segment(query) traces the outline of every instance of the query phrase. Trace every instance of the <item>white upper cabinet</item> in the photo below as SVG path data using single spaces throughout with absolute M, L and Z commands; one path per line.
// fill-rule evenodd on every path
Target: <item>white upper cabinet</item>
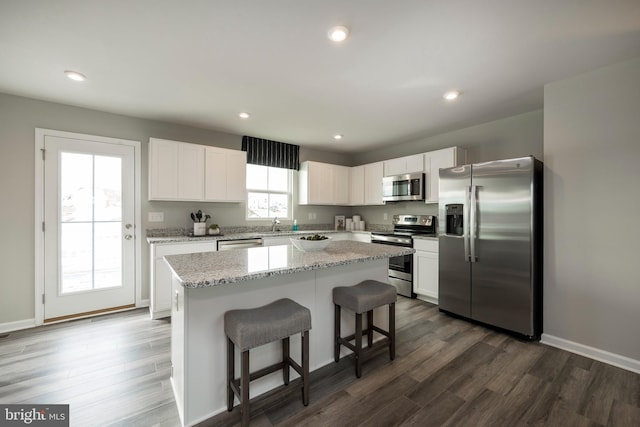
M 403 174 L 419 172 L 423 172 L 424 168 L 424 154 L 418 154 L 414 155 L 408 156 L 384 161 L 384 176 L 400 175 Z
M 299 179 L 299 205 L 348 205 L 349 201 L 350 179 L 348 167 L 311 161 L 306 161 L 301 163 L 298 175 Z
M 193 200 L 195 201 L 202 200 L 204 196 L 204 185 L 205 147 L 199 145 L 183 143 L 179 143 L 178 152 L 178 200 Z
M 246 163 L 246 153 L 240 151 L 160 139 L 150 137 L 149 154 L 149 200 L 196 201 L 240 201 L 245 199 Z
M 424 154 L 425 172 L 426 179 L 425 198 L 425 203 L 438 203 L 439 197 L 439 169 L 446 168 L 462 165 L 466 163 L 466 150 L 456 147 L 448 148 L 429 152 Z
M 219 148 L 215 147 L 206 147 L 205 152 L 205 190 L 204 201 L 239 202 L 245 200 L 246 190 L 246 152 Z
M 377 163 L 366 164 L 364 165 L 365 173 L 365 181 L 364 204 L 367 205 L 384 205 L 385 203 L 382 199 L 383 162 L 375 162 Z
M 178 200 L 178 155 L 179 145 L 175 142 L 151 138 L 149 146 L 149 194 L 148 196 L 150 200 Z
M 204 193 L 204 146 L 160 139 L 150 138 L 149 153 L 149 200 L 202 200 Z
M 361 206 L 365 204 L 365 165 L 350 167 L 350 180 L 349 201 L 349 205 L 354 206 Z

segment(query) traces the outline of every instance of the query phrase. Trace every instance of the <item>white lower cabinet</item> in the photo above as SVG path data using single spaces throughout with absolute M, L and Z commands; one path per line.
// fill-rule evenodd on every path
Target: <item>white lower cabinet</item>
M 210 240 L 205 242 L 189 242 L 154 244 L 150 244 L 150 315 L 152 319 L 157 319 L 171 316 L 172 294 L 172 272 L 163 257 L 168 255 L 172 255 L 217 251 L 217 240 Z
M 414 239 L 414 248 L 416 251 L 413 256 L 413 261 L 414 291 L 420 299 L 436 304 L 438 303 L 438 278 L 439 274 L 438 263 L 438 250 L 439 244 L 437 240 L 432 240 Z

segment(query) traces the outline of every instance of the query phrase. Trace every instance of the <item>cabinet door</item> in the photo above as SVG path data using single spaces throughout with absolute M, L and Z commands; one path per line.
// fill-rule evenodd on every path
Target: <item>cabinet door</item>
M 336 165 L 333 167 L 334 173 L 334 193 L 333 191 L 334 199 L 334 204 L 343 205 L 349 205 L 350 183 L 350 168 L 343 166 Z
M 424 156 L 425 155 L 421 154 L 414 155 L 405 157 L 405 173 L 409 173 L 424 172 Z
M 465 161 L 458 162 L 457 155 L 459 150 L 455 147 L 448 148 L 434 151 L 425 154 L 425 164 L 428 165 L 426 174 L 427 178 L 427 194 L 425 198 L 425 203 L 437 203 L 439 199 L 439 169 L 453 167 L 463 163 Z
M 423 297 L 428 301 L 436 304 L 438 300 L 438 253 L 434 252 L 417 251 L 414 255 L 414 273 L 415 293 Z
M 334 175 L 333 165 L 315 162 L 308 162 L 308 196 L 310 204 L 323 205 L 333 205 Z
M 228 173 L 227 164 L 227 156 L 223 151 L 208 147 L 206 148 L 205 165 L 205 199 L 209 201 L 223 201 L 227 199 L 227 177 Z
M 396 158 L 394 159 L 390 159 L 383 162 L 383 172 L 384 176 L 400 175 L 405 173 L 406 163 L 405 158 Z
M 178 142 L 150 138 L 149 147 L 149 194 L 148 196 L 150 200 L 176 200 L 178 197 Z
M 229 150 L 227 153 L 227 187 L 226 201 L 246 201 L 246 151 Z
M 205 147 L 195 144 L 179 143 L 178 152 L 178 199 L 183 200 L 204 200 L 204 175 L 205 153 Z
M 365 193 L 365 170 L 364 166 L 350 167 L 350 183 L 349 200 L 349 204 L 353 206 L 360 206 L 364 205 Z
M 365 205 L 383 205 L 382 194 L 383 163 L 384 162 L 378 162 L 365 165 L 365 199 L 364 201 Z

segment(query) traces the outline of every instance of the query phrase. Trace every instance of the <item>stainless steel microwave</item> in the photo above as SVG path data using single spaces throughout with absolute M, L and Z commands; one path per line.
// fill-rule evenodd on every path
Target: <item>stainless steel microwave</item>
M 393 176 L 383 177 L 382 184 L 382 197 L 383 201 L 404 201 L 425 200 L 425 177 L 424 173 L 410 173 L 412 174 L 397 175 Z

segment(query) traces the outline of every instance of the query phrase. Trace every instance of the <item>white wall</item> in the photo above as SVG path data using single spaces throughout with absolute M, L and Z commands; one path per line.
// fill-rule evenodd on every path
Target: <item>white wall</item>
M 632 359 L 640 369 L 640 340 L 638 333 L 640 319 L 640 57 L 561 81 L 548 84 L 545 88 L 544 127 L 545 196 L 544 311 L 544 340 L 558 338 L 584 352 L 607 357 L 606 352 Z

